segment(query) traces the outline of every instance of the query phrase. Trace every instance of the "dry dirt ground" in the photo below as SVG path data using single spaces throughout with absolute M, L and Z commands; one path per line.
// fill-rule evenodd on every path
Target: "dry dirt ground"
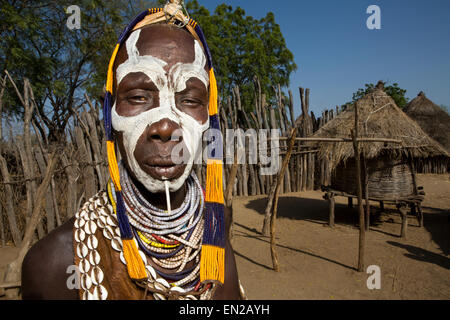
M 413 216 L 408 217 L 407 239 L 400 239 L 401 219 L 394 207 L 385 206 L 385 213 L 372 216 L 370 231 L 366 233 L 365 266 L 376 265 L 381 268 L 381 290 L 370 290 L 366 287 L 369 274 L 356 272 L 359 236 L 357 210 L 348 208 L 346 198 L 336 197 L 336 225 L 333 229 L 326 225 L 328 218 L 328 202 L 322 199 L 323 192 L 315 191 L 286 194 L 280 197 L 276 227 L 276 246 L 280 267 L 280 272 L 273 272 L 270 250 L 270 238 L 260 235 L 266 201 L 262 196 L 236 198 L 233 203 L 234 221 L 234 236 L 232 242 L 235 252 L 240 280 L 250 299 L 450 299 L 450 175 L 419 175 L 419 185 L 423 185 L 426 195 L 423 203 L 424 215 L 424 227 L 419 229 L 417 219 Z M 373 203 L 373 210 L 379 210 L 378 203 Z
M 322 199 L 323 192 L 315 191 L 286 194 L 280 197 L 276 230 L 277 251 L 280 265 L 280 272 L 273 272 L 270 251 L 270 238 L 260 235 L 266 199 L 260 196 L 235 198 L 233 203 L 234 215 L 234 235 L 232 242 L 235 252 L 240 279 L 249 299 L 281 299 L 285 300 L 304 299 L 450 299 L 450 175 L 419 175 L 419 185 L 423 186 L 426 193 L 424 204 L 424 228 L 419 228 L 416 218 L 409 215 L 407 239 L 399 239 L 401 218 L 393 207 L 385 206 L 385 212 L 381 214 L 374 213 L 370 230 L 366 235 L 366 245 L 365 266 L 376 265 L 381 268 L 381 290 L 368 290 L 366 283 L 369 274 L 356 272 L 358 252 L 358 236 L 356 208 L 350 210 L 347 206 L 347 198 L 336 197 L 336 226 L 332 229 L 326 225 L 328 218 L 328 203 Z M 0 280 L 5 266 L 15 255 L 15 247 L 0 248 Z M 378 204 L 373 202 L 373 211 L 378 211 Z

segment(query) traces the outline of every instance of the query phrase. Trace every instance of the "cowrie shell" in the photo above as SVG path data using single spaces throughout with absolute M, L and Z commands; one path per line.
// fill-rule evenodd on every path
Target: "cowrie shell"
M 122 263 L 126 265 L 126 260 L 125 260 L 123 252 L 121 250 L 120 255 L 121 256 L 119 256 Z
M 79 264 L 79 271 L 84 274 L 88 272 L 89 272 L 90 268 L 90 264 L 88 260 L 86 259 L 82 259 Z
M 122 251 L 122 242 L 120 238 L 118 237 L 113 237 L 115 238 L 111 239 L 111 245 L 113 249 L 119 252 Z
M 168 288 L 171 286 L 169 284 L 165 279 L 161 278 L 157 278 L 156 281 L 156 283 L 159 283 L 165 287 Z
M 114 212 L 113 208 L 111 204 L 109 204 L 106 206 L 108 210 L 111 214 Z
M 108 215 L 104 208 L 102 207 L 98 209 L 99 214 L 102 216 L 108 216 Z
M 106 288 L 101 285 L 99 285 L 95 287 L 93 291 L 93 296 L 95 300 L 106 300 L 107 296 L 108 296 L 108 292 L 107 292 Z
M 118 222 L 117 215 L 113 214 L 109 216 L 113 218 L 112 219 L 116 225 Z
M 105 224 L 104 220 L 102 222 L 102 218 L 104 219 L 104 216 L 100 215 L 97 220 L 97 224 L 101 229 L 105 228 L 106 225 Z
M 74 224 L 75 228 L 77 228 L 78 229 L 83 227 L 85 223 L 85 221 L 81 216 L 80 214 L 80 218 L 75 220 Z
M 79 243 L 77 246 L 77 256 L 82 259 L 86 257 L 88 253 L 88 249 L 86 245 L 83 243 Z
M 98 217 L 96 211 L 94 210 L 92 211 L 91 211 L 89 216 L 90 218 L 90 220 L 97 220 Z
M 82 299 L 83 297 L 83 300 L 94 300 L 93 297 L 93 295 L 88 291 L 84 291 L 83 295 Z
M 107 224 L 106 220 L 106 216 L 102 214 L 99 216 L 99 220 L 97 221 L 101 222 L 100 221 L 104 224 L 102 225 L 105 225 Z
M 76 229 L 74 233 L 74 237 L 76 241 L 76 242 L 80 242 L 84 241 L 85 237 L 85 232 L 81 229 Z
M 98 246 L 98 239 L 94 236 L 96 235 L 91 235 L 88 237 L 87 244 L 88 248 L 92 250 L 95 250 Z
M 161 300 L 166 300 L 166 299 L 163 295 L 158 293 L 154 293 L 154 297 L 155 296 Z
M 144 265 L 148 264 L 147 263 L 147 258 L 145 254 L 141 251 L 140 250 L 138 251 L 143 261 Z
M 96 285 L 100 285 L 104 278 L 104 274 L 102 270 L 97 266 L 93 268 L 91 272 L 91 279 L 93 284 Z
M 103 234 L 106 239 L 111 240 L 114 236 L 113 232 L 110 226 L 106 226 L 103 230 Z
M 154 285 L 156 289 L 163 291 L 167 288 L 165 287 L 161 284 L 162 283 L 157 282 L 155 282 Z M 158 280 L 157 278 L 156 280 Z
M 96 232 L 97 226 L 95 222 L 93 221 L 88 221 L 85 226 L 84 229 L 87 234 L 94 234 Z
M 87 211 L 83 208 L 80 212 L 80 218 L 87 220 L 88 220 L 88 216 Z
M 81 285 L 84 290 L 89 290 L 91 288 L 92 284 L 92 282 L 88 274 L 82 274 L 81 279 Z
M 98 265 L 100 261 L 100 257 L 99 253 L 95 250 L 89 253 L 89 261 L 92 266 L 94 266 Z
M 175 287 L 171 287 L 170 291 L 172 291 L 182 293 L 186 292 L 185 290 L 180 287 L 176 286 Z
M 108 231 L 111 235 L 113 238 L 114 236 L 114 228 L 109 225 L 106 224 L 105 227 L 106 231 L 107 229 Z
M 117 225 L 115 221 L 114 223 L 114 220 L 110 217 L 112 216 L 108 216 L 106 219 L 106 223 L 110 226 L 112 227 L 116 227 Z
M 157 278 L 155 270 L 149 265 L 145 268 L 150 272 L 151 277 L 154 279 L 156 279 Z
M 103 205 L 102 204 L 102 203 L 100 198 L 97 198 L 94 203 L 94 207 L 96 208 Z
M 120 232 L 120 228 L 116 227 L 118 228 L 115 228 L 115 234 L 120 237 L 121 236 Z

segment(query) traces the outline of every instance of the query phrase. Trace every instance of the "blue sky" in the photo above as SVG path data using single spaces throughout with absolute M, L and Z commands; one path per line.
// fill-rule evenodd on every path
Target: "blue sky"
M 240 6 L 250 15 L 259 19 L 270 11 L 274 13 L 277 22 L 280 26 L 288 47 L 293 53 L 298 70 L 292 74 L 290 88 L 295 96 L 296 116 L 300 114 L 298 86 L 311 88 L 310 109 L 316 113 L 351 100 L 353 92 L 370 82 L 375 83 L 379 80 L 397 82 L 399 86 L 407 90 L 407 97 L 413 98 L 422 90 L 437 104 L 450 105 L 450 0 L 387 0 L 383 1 L 347 0 L 329 0 L 302 1 L 296 0 L 274 1 L 264 0 L 199 0 L 200 4 L 213 11 L 217 5 L 225 2 L 233 7 Z M 366 21 L 369 16 L 365 10 L 373 3 L 381 8 L 381 30 L 369 30 L 366 26 Z

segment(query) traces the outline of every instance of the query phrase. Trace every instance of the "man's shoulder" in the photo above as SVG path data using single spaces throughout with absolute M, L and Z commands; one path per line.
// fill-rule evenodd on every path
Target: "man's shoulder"
M 26 299 L 56 299 L 65 298 L 66 294 L 63 292 L 66 288 L 66 282 L 68 274 L 66 272 L 68 267 L 74 264 L 73 231 L 74 218 L 72 218 L 65 223 L 51 232 L 45 237 L 33 245 L 27 253 L 22 264 L 22 296 Z
M 68 246 L 72 247 L 73 228 L 75 217 L 72 217 L 66 222 L 53 230 L 46 236 L 34 244 L 30 249 L 27 255 L 29 254 L 32 255 L 43 251 L 47 252 L 49 251 L 45 249 L 51 249 L 59 251 L 67 249 Z

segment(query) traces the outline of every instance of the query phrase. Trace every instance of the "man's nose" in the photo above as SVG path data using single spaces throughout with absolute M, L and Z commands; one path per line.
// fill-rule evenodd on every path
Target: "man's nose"
M 182 141 L 181 131 L 181 127 L 175 122 L 169 119 L 165 118 L 157 122 L 152 124 L 148 129 L 147 134 L 147 140 L 152 141 L 167 142 L 173 140 L 178 142 Z

